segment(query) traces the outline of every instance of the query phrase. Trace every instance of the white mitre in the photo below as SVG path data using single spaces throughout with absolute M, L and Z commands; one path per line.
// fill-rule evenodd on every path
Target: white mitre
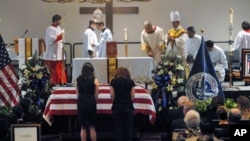
M 180 15 L 178 11 L 172 11 L 171 10 L 170 17 L 171 22 L 178 21 L 180 21 Z

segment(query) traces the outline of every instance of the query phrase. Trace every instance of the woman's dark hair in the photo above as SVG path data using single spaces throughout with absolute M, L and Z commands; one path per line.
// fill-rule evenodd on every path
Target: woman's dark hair
M 217 111 L 216 112 L 219 119 L 223 120 L 227 120 L 228 116 L 227 118 L 227 110 L 225 106 L 218 106 Z
M 121 77 L 130 78 L 130 73 L 127 68 L 123 67 L 119 67 L 116 72 L 115 77 Z
M 248 97 L 241 95 L 237 98 L 237 100 L 236 101 L 238 105 L 238 107 L 239 107 L 241 111 L 245 111 L 246 110 L 250 111 L 250 101 Z
M 91 79 L 95 78 L 94 72 L 94 68 L 92 64 L 90 62 L 86 62 L 86 64 L 85 62 L 82 68 L 81 75 L 84 79 Z
M 213 110 L 217 110 L 218 105 L 219 106 L 223 106 L 224 105 L 224 101 L 223 97 L 219 96 L 214 96 L 216 97 L 213 97 L 211 101 L 210 108 L 215 109 Z

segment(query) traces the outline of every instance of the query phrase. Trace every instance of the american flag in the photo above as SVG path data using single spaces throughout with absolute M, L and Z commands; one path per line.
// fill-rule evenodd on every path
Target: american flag
M 11 60 L 7 51 L 5 44 L 1 35 L 0 33 L 0 106 L 14 106 L 17 104 L 18 104 L 20 94 L 20 90 L 18 86 L 18 79 L 16 74 L 15 73 L 13 65 L 11 64 Z

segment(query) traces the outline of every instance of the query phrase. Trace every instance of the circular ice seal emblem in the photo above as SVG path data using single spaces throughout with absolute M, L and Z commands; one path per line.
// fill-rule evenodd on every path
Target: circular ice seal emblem
M 219 91 L 218 83 L 214 77 L 208 73 L 204 72 L 200 72 L 193 75 L 189 78 L 186 84 L 186 88 L 185 89 L 186 94 L 190 100 L 205 100 L 207 99 L 218 95 Z

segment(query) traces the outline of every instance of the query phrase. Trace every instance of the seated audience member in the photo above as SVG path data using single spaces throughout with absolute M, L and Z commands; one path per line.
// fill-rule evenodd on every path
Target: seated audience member
M 225 106 L 220 106 L 218 107 L 216 113 L 217 111 L 218 121 L 219 119 L 218 125 L 224 124 L 228 124 L 227 109 Z
M 215 129 L 215 136 L 220 139 L 225 140 L 229 140 L 230 138 L 230 126 L 233 124 L 239 124 L 241 119 L 241 111 L 237 108 L 233 108 L 229 110 L 228 115 L 228 120 L 229 124 L 224 124 L 218 125 Z
M 10 124 L 15 124 L 22 123 L 23 119 L 23 109 L 21 105 L 17 105 L 13 107 L 12 112 L 7 116 L 7 120 L 8 119 Z
M 31 108 L 31 101 L 29 99 L 25 98 L 23 98 L 22 100 L 21 98 L 20 105 L 22 106 L 23 110 L 23 122 L 26 123 L 39 123 L 39 119 L 38 116 L 36 116 L 35 112 L 30 110 Z
M 184 104 L 188 101 L 188 97 L 186 96 L 180 96 L 177 101 L 178 107 L 177 109 L 173 110 L 169 110 L 167 115 L 166 122 L 166 126 L 165 124 L 166 128 L 166 131 L 169 132 L 170 128 L 170 126 L 173 120 L 180 118 L 184 118 L 184 114 L 183 109 Z
M 249 120 L 250 118 L 250 101 L 248 97 L 241 95 L 237 98 L 236 102 L 238 106 L 238 107 L 240 110 L 242 114 L 241 117 L 242 120 Z
M 238 124 L 240 122 L 242 113 L 241 113 L 240 109 L 236 108 L 233 108 L 229 110 L 228 114 L 228 118 L 229 124 Z
M 204 116 L 207 116 L 213 119 L 218 119 L 216 111 L 218 106 L 223 106 L 224 104 L 224 99 L 220 96 L 214 96 L 216 97 L 212 97 L 211 104 L 208 106 L 206 112 L 205 110 Z
M 214 124 L 211 118 L 207 117 L 203 117 L 205 118 L 202 118 L 200 124 L 199 124 L 201 135 L 199 136 L 201 136 L 205 135 L 210 136 L 212 137 L 214 141 L 219 141 L 221 140 L 217 138 L 214 133 L 215 130 L 214 130 L 216 126 Z
M 182 118 L 179 118 L 175 120 L 173 120 L 171 125 L 170 128 L 168 139 L 170 140 L 172 139 L 172 135 L 171 133 L 176 130 L 180 130 L 179 129 L 183 130 L 187 129 L 187 127 L 184 121 L 184 120 L 183 116 Z M 195 106 L 193 101 L 188 101 L 184 104 L 183 109 L 184 116 L 189 110 L 194 109 L 195 109 Z
M 10 126 L 8 120 L 4 117 L 0 117 L 0 137 L 1 141 L 9 141 L 10 140 L 9 135 L 10 137 L 9 132 L 9 128 Z
M 200 134 L 200 126 L 199 128 L 200 120 L 200 116 L 199 112 L 196 111 L 191 109 L 192 110 L 189 110 L 186 114 L 184 118 L 184 121 L 187 127 L 186 136 L 186 141 L 192 141 L 196 139 L 197 139 Z

